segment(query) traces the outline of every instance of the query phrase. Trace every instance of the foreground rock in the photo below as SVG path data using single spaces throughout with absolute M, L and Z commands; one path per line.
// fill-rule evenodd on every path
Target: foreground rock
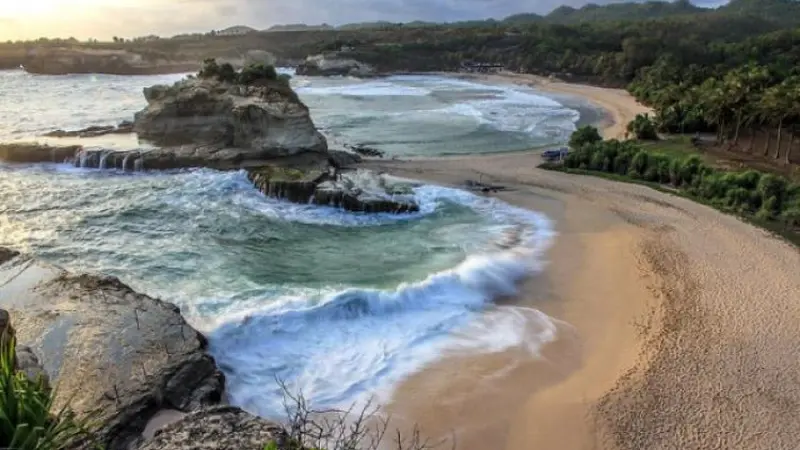
M 389 177 L 362 170 L 340 174 L 318 171 L 305 171 L 268 167 L 248 172 L 248 177 L 261 192 L 270 197 L 284 198 L 297 203 L 309 203 L 339 207 L 348 211 L 374 213 L 405 213 L 419 211 L 419 206 L 414 199 L 410 184 L 392 182 Z
M 39 360 L 57 388 L 56 408 L 66 403 L 80 416 L 89 416 L 99 425 L 98 442 L 108 450 L 125 449 L 142 440 L 141 434 L 151 417 L 163 409 L 189 412 L 220 402 L 225 379 L 206 351 L 206 339 L 186 323 L 174 305 L 137 293 L 114 277 L 71 274 L 59 268 L 20 255 L 0 266 L 0 307 L 10 311 L 19 344 L 28 346 L 31 354 Z
M 278 449 L 290 448 L 285 445 L 285 431 L 279 426 L 274 423 L 258 418 L 235 407 L 221 406 L 192 413 L 158 431 L 153 438 L 138 448 L 142 450 L 160 450 L 164 449 L 185 450 L 264 450 L 268 443 L 275 442 Z
M 341 58 L 335 56 L 323 55 L 314 55 L 308 57 L 304 62 L 297 66 L 296 71 L 296 75 L 311 76 L 342 76 L 365 77 L 370 77 L 375 75 L 375 71 L 373 67 L 369 65 L 353 59 Z
M 144 94 L 149 106 L 135 115 L 134 131 L 143 139 L 162 147 L 190 146 L 200 154 L 203 146 L 218 149 L 232 149 L 241 154 L 241 159 L 267 161 L 271 159 L 312 152 L 323 155 L 327 152 L 327 141 L 317 130 L 306 107 L 287 83 L 280 80 L 261 80 L 251 85 L 233 84 L 210 79 L 186 79 L 169 86 L 161 85 L 145 88 Z

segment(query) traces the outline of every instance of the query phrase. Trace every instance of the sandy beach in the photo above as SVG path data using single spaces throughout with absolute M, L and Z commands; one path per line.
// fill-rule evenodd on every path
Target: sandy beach
M 800 422 L 798 418 L 800 361 L 795 356 L 800 344 L 800 257 L 797 248 L 735 218 L 696 203 L 639 186 L 536 169 L 541 159 L 534 153 L 511 154 L 398 161 L 367 161 L 363 167 L 446 185 L 460 186 L 468 179 L 503 185 L 508 189 L 491 195 L 513 204 L 543 212 L 555 220 L 558 235 L 546 258 L 545 272 L 533 274 L 513 302 L 535 308 L 553 317 L 558 325 L 557 339 L 543 348 L 540 357 L 523 359 L 513 353 L 443 360 L 402 383 L 387 410 L 407 423 L 418 422 L 432 436 L 446 437 L 455 434 L 459 449 L 744 449 L 790 449 L 800 443 Z

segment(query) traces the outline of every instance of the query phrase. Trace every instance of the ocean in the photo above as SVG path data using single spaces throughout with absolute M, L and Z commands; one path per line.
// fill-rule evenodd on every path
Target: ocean
M 318 408 L 341 407 L 371 399 L 387 401 L 398 382 L 436 360 L 449 355 L 522 349 L 533 359 L 541 346 L 554 338 L 555 323 L 535 309 L 493 302 L 514 293 L 520 279 L 544 268 L 543 253 L 555 238 L 554 225 L 547 216 L 462 190 L 422 184 L 413 189 L 421 212 L 401 215 L 369 215 L 266 198 L 252 187 L 243 171 L 222 172 L 204 169 L 159 172 L 126 172 L 77 168 L 64 164 L 13 165 L 0 163 L 0 245 L 22 250 L 75 271 L 95 271 L 115 275 L 135 289 L 179 305 L 188 321 L 209 336 L 210 350 L 225 373 L 230 402 L 262 416 L 279 418 L 283 411 L 280 379 Z M 345 144 L 364 144 L 381 149 L 389 156 L 420 156 L 515 151 L 563 143 L 588 110 L 580 104 L 520 87 L 482 85 L 474 82 L 434 76 L 397 76 L 375 80 L 292 78 L 293 85 L 334 149 Z M 76 129 L 128 120 L 145 105 L 142 87 L 179 80 L 183 75 L 126 77 L 98 75 L 34 76 L 18 71 L 0 72 L 0 141 L 28 140 L 54 129 Z M 521 243 L 510 250 L 496 245 L 508 232 L 521 232 Z

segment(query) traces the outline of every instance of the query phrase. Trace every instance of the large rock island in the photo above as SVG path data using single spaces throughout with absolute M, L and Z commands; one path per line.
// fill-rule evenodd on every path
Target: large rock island
M 200 167 L 228 170 L 246 169 L 258 188 L 267 195 L 303 202 L 315 202 L 363 212 L 411 212 L 419 210 L 408 190 L 388 186 L 378 177 L 365 172 L 355 177 L 341 174 L 347 167 L 361 158 L 356 154 L 340 151 L 329 151 L 326 139 L 316 128 L 308 108 L 291 88 L 288 76 L 278 74 L 272 65 L 254 64 L 237 71 L 229 64 L 218 65 L 214 60 L 207 60 L 199 73 L 170 85 L 157 85 L 143 89 L 147 106 L 135 115 L 133 123 L 71 131 L 57 130 L 49 136 L 80 137 L 123 132 L 131 128 L 149 147 L 138 149 L 114 150 L 96 147 L 39 145 L 34 143 L 17 143 L 0 145 L 0 159 L 15 162 L 61 162 L 68 160 L 81 167 L 129 170 L 161 170 Z

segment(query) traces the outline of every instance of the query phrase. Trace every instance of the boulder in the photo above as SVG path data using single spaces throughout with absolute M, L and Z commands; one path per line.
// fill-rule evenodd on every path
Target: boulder
M 60 268 L 21 255 L 0 266 L 0 306 L 8 311 L 13 319 L 18 345 L 25 347 L 19 357 L 29 368 L 39 361 L 56 387 L 55 409 L 67 404 L 80 416 L 89 418 L 100 426 L 97 433 L 100 445 L 109 450 L 126 449 L 142 440 L 141 435 L 151 417 L 163 409 L 190 412 L 219 402 L 223 393 L 224 377 L 206 351 L 207 340 L 184 321 L 177 306 L 136 292 L 115 277 L 70 273 Z
M 254 416 L 235 407 L 219 406 L 191 413 L 159 430 L 153 438 L 143 443 L 137 450 L 242 450 L 264 450 L 269 443 L 275 442 L 278 449 L 288 449 L 285 431 L 277 424 Z
M 169 147 L 189 146 L 197 152 L 203 152 L 202 148 L 219 149 L 236 149 L 244 160 L 265 160 L 310 152 L 316 153 L 324 157 L 327 151 L 327 141 L 317 130 L 310 116 L 309 111 L 286 82 L 279 80 L 264 80 L 252 85 L 232 84 L 215 80 L 191 78 L 180 81 L 171 86 L 156 86 L 145 88 L 144 94 L 149 106 L 135 115 L 134 131 L 142 138 L 158 146 Z
M 380 213 L 405 213 L 418 211 L 419 207 L 413 197 L 413 191 L 398 189 L 403 186 L 387 183 L 386 177 L 364 170 L 336 174 L 329 171 L 304 171 L 293 169 L 282 169 L 271 167 L 267 167 L 248 171 L 248 177 L 261 192 L 270 197 L 285 199 L 299 203 L 311 203 L 336 207 L 355 212 Z
M 327 55 L 313 55 L 308 57 L 305 61 L 297 66 L 296 71 L 296 75 L 311 76 L 343 76 L 366 77 L 375 76 L 375 69 L 371 66 L 353 59 L 343 58 Z

